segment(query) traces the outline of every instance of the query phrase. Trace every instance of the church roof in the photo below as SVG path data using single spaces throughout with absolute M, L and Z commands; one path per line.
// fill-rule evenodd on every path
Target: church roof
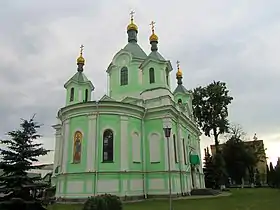
M 189 93 L 189 91 L 181 84 L 182 85 L 177 85 L 176 89 L 174 90 L 174 94 L 177 93 Z
M 74 81 L 72 82 L 83 83 L 90 83 L 92 87 L 93 90 L 94 88 L 94 87 L 91 82 L 89 79 L 88 81 L 88 79 L 83 72 L 78 71 L 78 72 L 65 83 L 64 87 L 66 88 L 70 83 L 70 82 Z
M 124 50 L 125 50 L 131 53 L 133 57 L 139 58 L 142 59 L 146 59 L 147 57 L 147 55 L 143 50 L 138 44 L 133 42 L 129 42 L 124 48 Z
M 152 58 L 156 60 L 166 61 L 161 54 L 157 51 L 152 51 L 149 55 L 148 57 Z

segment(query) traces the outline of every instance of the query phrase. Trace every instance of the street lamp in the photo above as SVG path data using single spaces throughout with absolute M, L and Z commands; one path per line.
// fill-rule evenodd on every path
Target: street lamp
M 169 139 L 171 135 L 171 124 L 170 119 L 167 118 L 166 120 L 165 118 L 165 122 L 163 126 L 164 133 L 167 141 L 167 145 L 168 165 L 169 183 L 169 210 L 172 210 L 172 202 L 171 185 L 171 179 L 170 162 L 170 152 Z

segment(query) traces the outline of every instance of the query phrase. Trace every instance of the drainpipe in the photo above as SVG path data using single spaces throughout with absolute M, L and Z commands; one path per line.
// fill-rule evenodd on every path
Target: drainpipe
M 98 173 L 98 162 L 99 164 L 98 157 L 98 147 L 99 131 L 99 101 L 96 101 L 96 126 L 95 143 L 95 181 L 94 192 L 94 196 L 96 195 L 97 191 L 97 185 L 98 177 L 97 179 Z
M 142 151 L 142 165 L 143 181 L 143 188 L 144 196 L 145 200 L 147 198 L 147 194 L 146 179 L 146 155 L 145 148 L 146 146 L 145 137 L 144 120 L 146 115 L 147 109 L 145 108 L 143 116 L 141 122 L 141 129 Z
M 178 143 L 176 144 L 177 148 L 176 147 L 177 151 L 177 152 L 179 160 L 179 164 L 180 180 L 180 186 L 182 195 L 184 193 L 183 191 L 182 176 L 182 164 L 181 157 L 182 153 L 181 155 L 181 150 L 177 149 L 180 147 L 178 147 Z M 179 120 L 179 116 L 177 116 L 177 142 L 181 141 L 180 128 Z M 181 146 L 181 143 L 180 144 Z

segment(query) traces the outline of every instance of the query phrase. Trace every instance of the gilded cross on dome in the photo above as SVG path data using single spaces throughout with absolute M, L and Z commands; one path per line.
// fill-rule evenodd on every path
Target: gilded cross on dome
M 130 13 L 131 22 L 132 20 L 133 22 L 135 12 L 132 10 Z
M 80 54 L 82 55 L 84 47 L 83 43 L 80 47 Z
M 180 61 L 178 59 L 176 63 L 177 65 L 177 69 L 180 69 Z
M 152 27 L 152 31 L 154 34 L 155 23 L 153 20 L 150 24 Z

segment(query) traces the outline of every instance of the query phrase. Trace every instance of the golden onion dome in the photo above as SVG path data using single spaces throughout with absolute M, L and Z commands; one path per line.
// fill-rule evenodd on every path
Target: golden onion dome
M 158 36 L 154 33 L 153 32 L 149 39 L 151 43 L 153 41 L 158 41 Z
M 133 23 L 133 19 L 131 22 L 127 27 L 127 31 L 132 30 L 138 31 L 138 29 L 137 25 Z
M 176 77 L 178 78 L 182 78 L 182 72 L 180 66 L 180 62 L 178 61 L 176 62 L 177 66 L 177 70 Z
M 85 59 L 83 58 L 82 53 L 77 59 L 77 64 L 84 64 L 85 63 Z
M 155 33 L 155 29 L 154 31 L 155 27 L 155 22 L 153 21 L 149 24 L 151 25 L 152 33 L 149 39 L 151 43 L 153 41 L 158 41 L 158 37 Z
M 138 31 L 138 27 L 137 26 L 134 22 L 134 16 L 135 12 L 133 11 L 131 11 L 130 14 L 130 21 L 131 21 L 129 25 L 127 27 L 127 31 L 132 30 Z
M 82 44 L 80 47 L 80 55 L 77 59 L 77 64 L 85 64 L 85 60 L 83 56 L 83 50 L 84 46 Z
M 178 69 L 177 74 L 176 72 L 176 77 L 182 77 L 182 73 L 181 69 Z

